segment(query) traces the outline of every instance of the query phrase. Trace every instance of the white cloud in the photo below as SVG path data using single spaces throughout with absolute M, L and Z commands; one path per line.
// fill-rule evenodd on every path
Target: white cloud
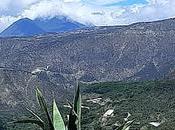
M 92 23 L 99 26 L 102 25 L 116 25 L 127 24 L 140 21 L 149 21 L 167 18 L 171 17 L 175 17 L 175 0 L 147 0 L 148 4 L 138 4 L 127 6 L 103 6 L 106 4 L 116 3 L 125 0 L 2 0 L 0 1 L 5 1 L 0 3 L 0 31 L 1 31 L 13 22 L 20 18 L 27 17 L 33 19 L 40 17 L 52 17 L 60 15 L 64 15 L 69 17 L 79 22 L 84 23 Z
M 1 16 L 0 19 L 0 30 L 2 30 L 6 28 L 8 26 L 20 18 L 18 17 L 5 16 Z
M 0 0 L 0 16 L 3 15 L 15 15 L 24 10 L 24 9 L 32 4 L 33 4 L 38 1 L 40 0 Z

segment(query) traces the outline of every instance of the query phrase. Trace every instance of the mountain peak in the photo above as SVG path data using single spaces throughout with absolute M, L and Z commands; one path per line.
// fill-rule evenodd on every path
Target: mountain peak
M 44 30 L 37 26 L 34 21 L 28 18 L 23 18 L 15 22 L 2 32 L 1 35 L 2 37 L 17 36 L 30 36 L 38 34 L 44 33 Z
M 25 18 L 19 19 L 19 20 L 15 22 L 6 29 L 0 34 L 0 36 L 4 37 L 19 36 L 31 36 L 35 35 L 40 34 L 51 32 L 60 32 L 71 31 L 86 27 L 86 26 L 73 20 L 63 16 L 58 16 L 60 17 L 46 18 L 38 18 L 34 20 L 28 19 L 30 18 Z
M 21 19 L 20 20 L 19 18 L 18 23 L 21 22 L 30 22 L 28 21 L 32 22 L 32 20 L 28 18 L 23 18 Z
M 71 19 L 63 16 L 56 16 L 58 17 L 48 18 L 38 18 L 34 20 L 37 25 L 41 28 L 47 32 L 60 32 L 71 31 L 82 28 L 86 27 L 86 26 Z

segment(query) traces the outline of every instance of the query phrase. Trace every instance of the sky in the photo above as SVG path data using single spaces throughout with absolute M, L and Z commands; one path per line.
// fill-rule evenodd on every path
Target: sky
M 175 17 L 175 0 L 0 0 L 0 32 L 6 28 L 11 24 L 19 19 L 24 18 L 36 19 L 37 18 L 50 18 L 62 15 L 81 23 L 86 24 L 92 24 L 98 26 L 103 26 L 122 25 L 129 24 L 137 22 L 161 20 L 162 19 L 170 18 Z

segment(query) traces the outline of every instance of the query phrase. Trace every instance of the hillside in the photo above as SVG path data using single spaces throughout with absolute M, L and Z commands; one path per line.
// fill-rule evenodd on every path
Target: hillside
M 35 105 L 34 98 L 35 100 L 34 90 L 36 86 L 40 86 L 42 90 L 46 93 L 46 97 L 49 101 L 54 95 L 58 102 L 66 98 L 71 98 L 73 87 L 74 89 L 76 78 L 85 83 L 103 82 L 112 81 L 130 80 L 139 81 L 159 79 L 167 75 L 174 70 L 175 58 L 175 19 L 168 19 L 163 21 L 144 23 L 138 23 L 126 26 L 97 27 L 69 32 L 61 33 L 48 34 L 31 37 L 0 38 L 0 103 L 1 111 L 18 110 L 18 106 L 31 106 L 35 109 Z
M 33 37 L 0 38 L 0 61 L 1 59 L 0 68 L 0 72 L 2 92 L 8 90 L 7 98 L 3 98 L 3 101 L 6 105 L 6 101 L 13 100 L 18 101 L 16 96 L 12 97 L 8 96 L 17 93 L 27 94 L 31 94 L 33 89 L 36 85 L 43 86 L 43 89 L 47 91 L 53 91 L 58 90 L 64 93 L 66 87 L 68 90 L 73 88 L 76 76 L 80 81 L 87 82 L 113 81 L 124 80 L 149 80 L 162 78 L 174 69 L 175 59 L 175 48 L 174 44 L 175 38 L 175 31 L 173 27 L 175 24 L 175 19 L 169 19 L 163 21 L 147 23 L 139 23 L 126 26 L 98 27 L 63 33 L 42 35 Z M 55 86 L 52 88 L 47 86 Z
M 119 125 L 127 116 L 129 112 L 130 114 L 129 120 L 135 119 L 135 122 L 131 130 L 174 130 L 175 126 L 175 117 L 174 113 L 175 109 L 174 105 L 175 103 L 175 80 L 169 80 L 165 81 L 156 81 L 134 82 L 130 82 L 126 83 L 122 82 L 116 82 L 98 83 L 90 85 L 84 86 L 83 91 L 85 93 L 84 98 L 84 105 L 89 107 L 91 109 L 85 111 L 84 117 L 83 117 L 85 125 L 84 124 L 84 129 L 89 130 L 93 130 L 95 127 L 95 130 L 103 129 L 104 130 L 110 130 L 118 124 Z M 108 110 L 113 110 L 112 114 L 105 118 L 104 115 Z M 158 126 L 150 125 L 151 121 L 160 125 Z M 101 128 L 100 127 L 101 124 Z
M 135 120 L 135 122 L 131 128 L 131 130 L 173 130 L 175 126 L 175 113 L 174 115 L 175 107 L 174 108 L 175 100 L 175 80 L 162 80 L 160 81 L 155 81 L 133 82 L 109 82 L 90 84 L 92 85 L 82 84 L 81 87 L 83 97 L 82 120 L 82 130 L 111 130 L 122 123 L 129 113 L 129 120 Z M 17 118 L 25 118 L 29 114 L 25 110 L 19 107 L 18 109 L 9 111 L 0 111 L 0 120 L 8 121 L 12 121 Z M 33 125 L 15 125 L 9 124 L 8 127 L 11 130 L 23 130 L 24 128 L 27 130 L 31 130 L 35 129 Z M 69 109 L 63 106 L 67 104 L 60 101 L 59 105 L 61 112 L 65 115 L 69 114 Z M 113 112 L 107 116 L 104 115 L 109 111 Z M 158 124 L 158 126 L 151 125 L 151 123 Z

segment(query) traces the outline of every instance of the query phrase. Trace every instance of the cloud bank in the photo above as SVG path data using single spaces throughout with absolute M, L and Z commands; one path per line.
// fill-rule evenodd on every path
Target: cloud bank
M 130 0 L 1 0 L 0 5 L 0 31 L 1 31 L 18 19 L 27 17 L 31 19 L 40 18 L 50 18 L 56 16 L 63 15 L 68 17 L 74 20 L 84 24 L 93 24 L 97 26 L 101 26 L 108 25 L 106 26 L 128 24 L 136 22 L 145 21 L 150 21 L 163 19 L 173 17 L 175 17 L 175 0 L 141 0 L 140 4 L 139 2 L 128 5 L 123 5 L 119 3 L 126 2 Z

